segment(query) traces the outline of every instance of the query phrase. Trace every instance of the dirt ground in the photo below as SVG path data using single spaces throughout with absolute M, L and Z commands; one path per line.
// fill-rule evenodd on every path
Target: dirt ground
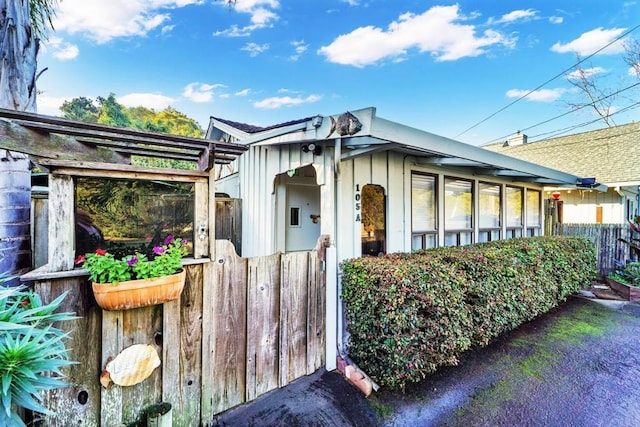
M 369 426 L 392 427 L 465 426 L 530 426 L 595 427 L 640 426 L 640 304 L 611 299 L 576 296 L 552 311 L 502 337 L 486 347 L 467 352 L 457 366 L 443 368 L 419 383 L 407 387 L 404 393 L 383 388 L 367 399 L 338 373 L 321 371 L 260 397 L 255 401 L 221 414 L 213 423 L 217 426 L 301 426 Z

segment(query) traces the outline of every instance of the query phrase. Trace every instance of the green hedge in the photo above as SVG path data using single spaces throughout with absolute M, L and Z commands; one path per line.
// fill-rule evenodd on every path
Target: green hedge
M 596 274 L 596 256 L 594 244 L 588 239 L 576 237 L 539 237 L 506 240 L 460 247 L 441 248 L 348 260 L 342 263 L 342 298 L 345 304 L 350 357 L 380 385 L 403 387 L 409 382 L 419 381 L 442 365 L 455 365 L 463 352 L 474 346 L 484 346 L 494 338 L 550 310 L 573 293 L 587 286 Z

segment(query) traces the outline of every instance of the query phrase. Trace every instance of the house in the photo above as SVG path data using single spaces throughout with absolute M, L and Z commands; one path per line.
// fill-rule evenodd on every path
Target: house
M 216 190 L 243 200 L 242 257 L 262 256 L 276 252 L 293 252 L 314 249 L 320 236 L 327 236 L 330 242 L 326 264 L 327 284 L 327 368 L 334 367 L 335 344 L 343 341 L 332 332 L 341 333 L 337 307 L 338 262 L 350 258 L 441 246 L 462 245 L 493 240 L 544 234 L 544 190 L 548 185 L 555 188 L 607 190 L 595 182 L 586 186 L 580 176 L 473 146 L 378 117 L 374 107 L 328 116 L 319 115 L 263 128 L 211 116 L 206 139 L 243 144 L 249 148 L 231 164 L 217 170 Z
M 609 188 L 607 192 L 599 192 L 589 188 L 578 189 L 562 186 L 549 186 L 545 191 L 545 197 L 552 197 L 553 193 L 559 198 L 561 209 L 560 216 L 561 222 L 568 223 L 595 224 L 626 224 L 626 220 L 638 215 L 640 175 L 640 122 L 628 124 L 533 142 L 528 142 L 526 135 L 518 134 L 503 142 L 483 146 L 483 148 L 573 174 L 585 177 L 594 177 Z

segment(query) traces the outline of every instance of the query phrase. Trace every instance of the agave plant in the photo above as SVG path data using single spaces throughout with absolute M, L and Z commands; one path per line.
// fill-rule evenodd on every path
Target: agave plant
M 68 385 L 62 379 L 61 368 L 74 363 L 68 359 L 64 341 L 69 336 L 53 326 L 53 322 L 75 319 L 74 313 L 54 313 L 67 295 L 63 294 L 47 305 L 43 305 L 39 296 L 33 292 L 24 288 L 4 288 L 0 285 L 0 426 L 26 426 L 18 414 L 19 407 L 45 414 L 51 413 L 42 404 L 40 392 Z M 10 278 L 5 275 L 0 275 L 0 284 Z

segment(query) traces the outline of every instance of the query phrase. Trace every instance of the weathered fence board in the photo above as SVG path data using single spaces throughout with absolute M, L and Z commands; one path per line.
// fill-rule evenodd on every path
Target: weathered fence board
M 278 364 L 280 297 L 280 255 L 276 254 L 268 257 L 252 258 L 248 260 L 248 281 L 247 285 L 248 293 L 248 312 L 253 314 L 247 325 L 247 359 L 246 363 L 247 375 L 247 385 L 246 400 L 249 401 L 268 391 L 278 387 Z
M 173 426 L 213 426 L 216 414 L 246 402 L 302 376 L 312 373 L 324 364 L 324 335 L 325 279 L 318 251 L 282 254 L 246 259 L 238 257 L 233 246 L 228 240 L 217 240 L 215 260 L 185 266 L 187 277 L 183 293 L 178 300 L 155 306 L 119 311 L 102 311 L 97 305 L 86 277 L 36 281 L 36 290 L 47 303 L 66 290 L 71 291 L 62 310 L 76 312 L 81 318 L 71 322 L 63 322 L 60 326 L 71 335 L 70 358 L 80 363 L 63 369 L 70 387 L 49 391 L 44 397 L 44 405 L 55 411 L 55 415 L 46 417 L 44 424 L 48 426 L 84 425 L 89 426 L 144 423 L 144 412 L 151 405 L 162 402 L 172 404 Z M 103 388 L 98 381 L 107 361 L 132 344 L 149 344 L 155 347 L 163 364 L 148 378 L 135 386 Z
M 616 261 L 621 262 L 625 262 L 630 258 L 630 254 L 628 245 L 618 240 L 622 238 L 628 241 L 631 237 L 631 231 L 628 225 L 624 224 L 556 224 L 554 234 L 559 235 L 588 237 L 595 243 L 598 259 L 597 266 L 598 276 L 605 277 L 616 268 Z

